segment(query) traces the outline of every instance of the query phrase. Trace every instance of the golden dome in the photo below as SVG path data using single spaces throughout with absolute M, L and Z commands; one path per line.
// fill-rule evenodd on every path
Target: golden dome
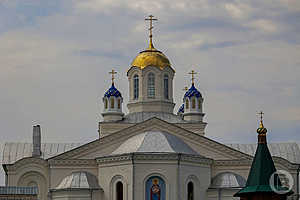
M 140 52 L 136 57 L 131 64 L 132 67 L 138 67 L 141 69 L 143 69 L 149 66 L 152 66 L 160 68 L 162 70 L 166 67 L 171 67 L 171 65 L 168 59 L 162 52 L 157 50 L 151 45 L 150 44 L 149 48 L 144 51 Z

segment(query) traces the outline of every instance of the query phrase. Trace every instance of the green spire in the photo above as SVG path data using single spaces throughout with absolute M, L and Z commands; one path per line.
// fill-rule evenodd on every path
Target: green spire
M 268 148 L 267 143 L 266 137 L 267 129 L 264 127 L 262 117 L 263 113 L 261 111 L 261 118 L 259 128 L 257 129 L 258 137 L 258 144 L 253 162 L 250 170 L 245 188 L 244 188 L 234 195 L 236 197 L 246 196 L 247 195 L 257 193 L 274 193 L 270 184 L 270 179 L 272 176 L 274 174 L 274 187 L 278 190 L 286 190 L 281 185 L 281 183 L 277 174 L 275 174 L 276 170 L 273 160 Z

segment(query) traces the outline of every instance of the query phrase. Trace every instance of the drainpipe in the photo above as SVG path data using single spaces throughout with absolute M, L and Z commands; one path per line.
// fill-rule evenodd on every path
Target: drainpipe
M 178 159 L 177 166 L 178 164 L 177 169 L 177 194 L 178 200 L 181 200 L 182 194 L 181 196 L 180 188 L 181 190 L 180 183 L 180 165 L 181 157 L 181 153 L 178 154 Z M 185 184 L 184 187 L 186 187 Z
M 133 178 L 132 183 L 132 200 L 136 199 L 135 198 L 135 194 L 134 196 L 135 192 L 134 194 L 135 180 L 135 165 L 134 161 L 135 157 L 133 152 L 131 155 L 132 156 L 131 161 L 132 159 L 132 168 L 133 166 L 132 173 L 132 180 Z
M 297 194 L 296 197 L 297 195 L 297 200 L 298 200 L 300 196 L 299 193 L 299 175 L 300 169 L 300 165 L 298 165 L 297 174 L 297 178 L 296 183 L 297 181 Z

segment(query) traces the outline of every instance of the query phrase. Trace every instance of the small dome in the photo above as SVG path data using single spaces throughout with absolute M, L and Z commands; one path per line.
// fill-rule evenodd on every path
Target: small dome
M 178 110 L 177 114 L 181 114 L 184 113 L 184 104 L 182 104 Z
M 149 131 L 142 133 L 132 137 L 127 140 L 118 147 L 112 154 L 112 155 L 137 152 L 144 153 L 180 153 L 198 155 L 198 153 L 196 152 L 183 141 L 179 138 L 175 136 L 165 132 L 155 131 Z
M 241 176 L 237 174 L 230 172 L 222 172 L 224 173 L 220 173 L 213 178 L 212 181 L 210 188 L 240 188 L 245 187 L 246 183 L 246 180 Z
M 192 85 L 185 94 L 184 97 L 185 98 L 197 97 L 198 98 L 203 96 L 201 94 L 195 87 L 193 83 Z
M 57 187 L 55 188 L 56 190 L 61 189 L 100 189 L 100 187 L 98 184 L 98 182 L 97 177 L 90 173 L 84 171 L 80 171 L 78 172 L 74 172 L 63 179 Z
M 111 96 L 116 97 L 121 97 L 122 99 L 122 96 L 120 92 L 119 93 L 118 89 L 115 88 L 114 84 L 111 84 L 113 85 L 109 88 L 110 89 L 106 91 L 104 95 L 104 97 L 110 98 Z
M 171 65 L 168 59 L 162 52 L 157 50 L 153 47 L 154 48 L 149 48 L 146 50 L 139 53 L 136 57 L 131 64 L 132 67 L 138 67 L 141 69 L 143 69 L 149 66 L 152 66 L 160 68 L 162 70 L 166 67 L 171 67 Z

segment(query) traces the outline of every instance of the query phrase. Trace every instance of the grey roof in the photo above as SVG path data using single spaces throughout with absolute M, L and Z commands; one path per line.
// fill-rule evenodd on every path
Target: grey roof
M 172 113 L 154 112 L 135 112 L 137 113 L 132 113 L 125 115 L 124 119 L 120 122 L 131 123 L 139 123 L 152 118 L 155 117 L 168 122 L 169 123 L 187 123 L 187 121 L 185 121 L 179 116 Z
M 18 160 L 19 160 L 26 157 L 31 157 L 32 155 L 32 150 L 33 148 L 32 143 L 5 143 L 4 147 L 3 152 L 2 164 L 12 164 Z M 82 145 L 83 144 L 77 143 L 43 143 L 41 146 L 42 155 L 41 158 L 46 159 L 58 155 L 62 153 L 70 150 Z
M 210 188 L 241 188 L 245 186 L 246 184 L 246 180 L 241 176 L 237 174 L 230 172 L 223 172 L 218 174 L 212 179 L 212 180 Z
M 196 152 L 183 141 L 179 138 L 166 132 L 156 131 L 148 131 L 141 133 L 130 138 L 120 145 L 112 154 L 112 155 L 128 153 L 139 152 L 150 152 L 171 153 L 181 153 L 198 155 L 198 153 Z
M 299 144 L 295 143 L 271 143 L 273 144 L 268 144 L 268 147 L 270 152 L 272 156 L 275 156 L 283 158 L 291 162 L 291 163 L 295 163 L 300 164 L 300 151 Z M 227 144 L 227 146 L 229 146 L 237 150 L 254 156 L 255 152 L 256 152 L 257 144 Z
M 8 186 L 0 186 L 0 195 L 37 195 L 38 193 L 38 188 L 36 187 L 24 187 Z
M 97 177 L 90 173 L 83 171 L 77 171 L 79 172 L 74 172 L 69 175 L 63 179 L 60 183 L 55 189 L 55 190 L 66 189 L 100 189 L 100 187 L 98 183 Z

